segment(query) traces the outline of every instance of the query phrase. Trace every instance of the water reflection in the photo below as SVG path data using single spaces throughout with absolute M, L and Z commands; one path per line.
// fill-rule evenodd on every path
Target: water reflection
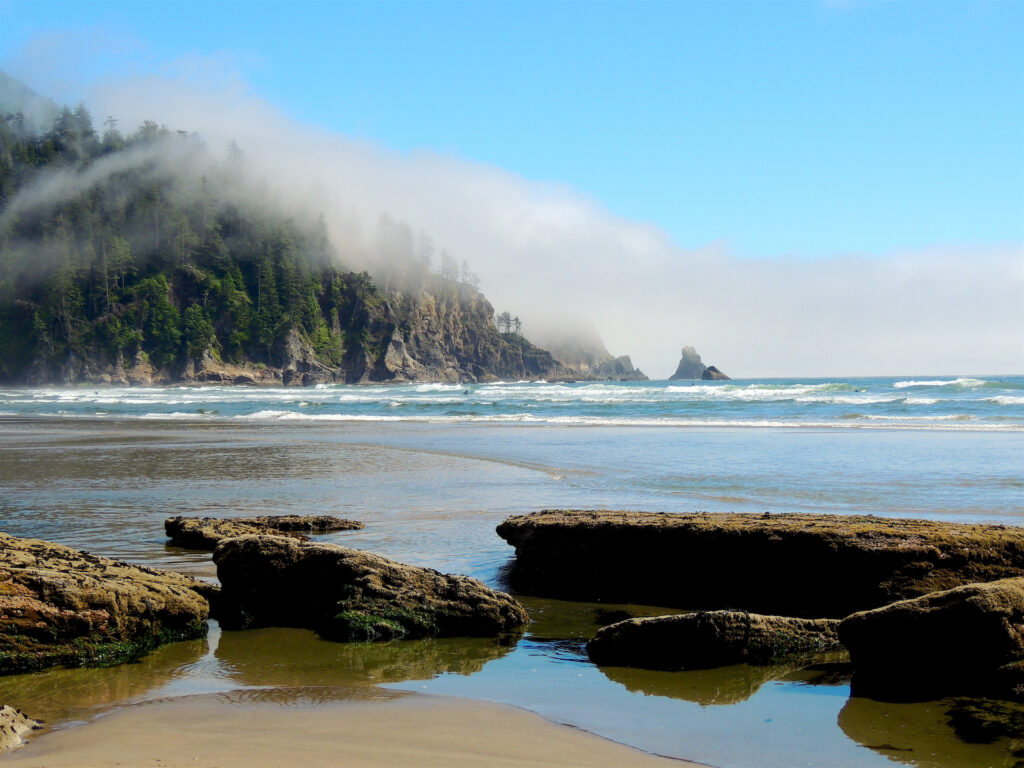
M 618 683 L 631 692 L 690 701 L 704 706 L 737 704 L 750 698 L 766 683 L 773 680 L 783 680 L 795 670 L 791 667 L 781 666 L 753 666 L 741 664 L 708 669 L 669 672 L 619 667 L 602 667 L 598 668 L 612 681 Z
M 1024 764 L 1024 704 L 973 699 L 947 699 L 929 702 L 901 703 L 880 702 L 860 697 L 851 697 L 839 713 L 838 724 L 847 736 L 858 743 L 897 762 L 922 768 L 1021 768 Z
M 205 656 L 210 648 L 206 640 L 195 640 L 175 643 L 161 647 L 135 662 L 108 668 L 94 668 L 52 669 L 34 673 L 0 677 L 0 703 L 10 704 L 51 725 L 84 720 L 124 702 L 137 699 L 167 684 Z
M 240 685 L 266 687 L 338 686 L 365 685 L 433 677 L 445 673 L 468 675 L 479 672 L 488 662 L 508 654 L 518 639 L 515 635 L 498 640 L 491 638 L 449 638 L 381 643 L 339 643 L 320 640 L 311 630 L 269 628 L 249 631 L 223 632 L 215 654 L 224 674 Z

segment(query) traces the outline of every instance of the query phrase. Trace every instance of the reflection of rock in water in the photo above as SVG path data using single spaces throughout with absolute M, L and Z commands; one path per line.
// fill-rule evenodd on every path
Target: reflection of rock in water
M 735 665 L 709 669 L 670 672 L 619 667 L 603 667 L 599 668 L 609 679 L 622 685 L 632 692 L 681 699 L 704 705 L 729 705 L 746 701 L 768 681 L 782 679 L 795 670 L 790 666 L 761 666 Z
M 430 678 L 445 672 L 466 675 L 478 672 L 488 662 L 506 655 L 515 644 L 519 635 L 513 635 L 502 641 L 486 638 L 449 638 L 379 643 L 337 643 L 318 639 L 311 630 L 268 628 L 259 630 L 222 633 L 216 655 L 226 673 L 237 683 L 252 686 L 347 686 Z
M 196 662 L 207 652 L 207 640 L 195 640 L 175 643 L 160 647 L 136 662 L 108 668 L 57 668 L 35 673 L 0 677 L 1 703 L 6 703 L 21 709 L 52 726 L 65 722 L 85 718 L 128 700 L 138 698 L 166 683 L 185 666 Z
M 849 738 L 889 758 L 920 768 L 1021 768 L 1024 764 L 1024 705 L 998 701 L 974 699 L 946 699 L 928 702 L 900 703 L 882 702 L 860 697 L 851 697 L 838 715 L 838 725 Z

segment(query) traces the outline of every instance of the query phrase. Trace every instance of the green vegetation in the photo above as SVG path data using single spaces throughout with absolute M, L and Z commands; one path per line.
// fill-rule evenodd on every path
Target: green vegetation
M 273 364 L 287 338 L 295 331 L 323 364 L 337 368 L 347 352 L 365 340 L 366 307 L 380 306 L 385 301 L 367 275 L 338 272 L 323 220 L 301 221 L 286 216 L 265 201 L 243 202 L 239 191 L 253 186 L 237 148 L 217 162 L 196 136 L 171 131 L 148 122 L 131 135 L 122 135 L 112 120 L 98 134 L 86 109 L 81 107 L 63 110 L 46 133 L 31 133 L 20 115 L 0 115 L 0 380 L 46 379 L 70 361 L 97 360 L 106 364 L 143 357 L 159 370 L 176 371 L 207 354 L 222 361 Z

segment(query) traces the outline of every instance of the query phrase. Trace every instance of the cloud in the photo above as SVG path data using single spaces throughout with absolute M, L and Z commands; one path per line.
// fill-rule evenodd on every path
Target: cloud
M 267 185 L 304 210 L 324 214 L 342 257 L 358 268 L 375 253 L 375 232 L 382 213 L 430 236 L 435 246 L 469 262 L 498 311 L 507 308 L 524 319 L 526 332 L 562 322 L 594 323 L 614 355 L 626 353 L 652 377 L 665 377 L 675 368 L 682 345 L 694 345 L 706 360 L 734 376 L 780 376 L 987 373 L 1024 372 L 1024 249 L 1021 245 L 940 247 L 918 252 L 792 260 L 757 260 L 732 252 L 725 240 L 694 249 L 681 248 L 655 226 L 618 217 L 570 187 L 532 181 L 505 170 L 426 150 L 407 154 L 293 121 L 224 71 L 223 60 L 193 57 L 179 67 L 188 77 L 154 75 L 101 83 L 88 91 L 87 102 L 95 113 L 119 116 L 123 128 L 147 119 L 200 134 L 212 149 L 236 140 Z M 201 77 L 205 65 L 219 73 L 215 79 Z

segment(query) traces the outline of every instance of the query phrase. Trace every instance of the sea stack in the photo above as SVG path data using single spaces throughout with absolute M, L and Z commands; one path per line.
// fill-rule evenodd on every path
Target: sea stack
M 692 346 L 683 346 L 681 353 L 681 359 L 674 374 L 668 380 L 730 380 L 730 377 L 714 366 L 707 366 L 702 362 L 701 357 Z

